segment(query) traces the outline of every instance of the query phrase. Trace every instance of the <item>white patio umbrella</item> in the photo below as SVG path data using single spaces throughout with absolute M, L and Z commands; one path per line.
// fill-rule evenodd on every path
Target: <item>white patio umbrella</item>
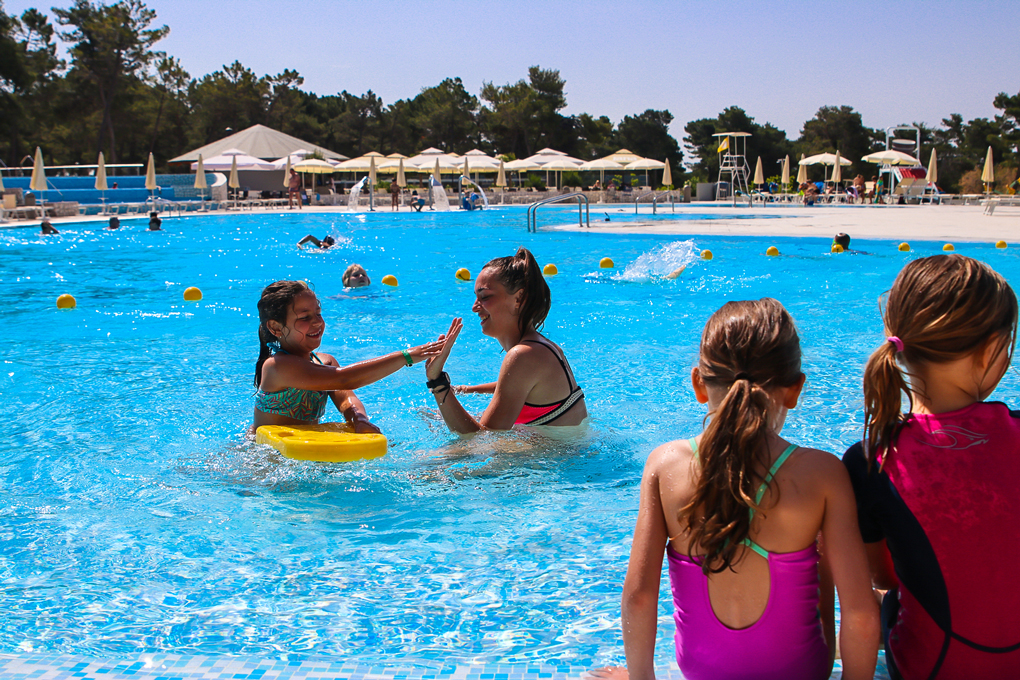
M 95 185 L 95 189 L 102 192 L 101 199 L 103 206 L 102 214 L 106 215 L 105 196 L 105 191 L 109 190 L 104 156 L 101 150 L 98 155 Z
M 666 162 L 666 166 L 663 173 L 662 184 L 667 187 L 672 187 L 672 181 L 671 168 L 668 162 Z
M 665 167 L 665 163 L 649 158 L 641 158 L 638 160 L 625 165 L 625 171 L 631 171 L 644 170 L 645 178 L 645 184 L 648 185 L 648 170 L 660 170 Z
M 154 156 L 150 151 L 147 167 L 145 183 L 145 187 L 150 193 L 150 201 L 154 201 L 154 197 L 153 193 L 159 188 L 156 180 Z
M 996 180 L 996 166 L 992 163 L 991 154 L 991 147 L 988 147 L 988 153 L 984 154 L 984 169 L 981 170 L 981 179 L 984 183 L 984 193 L 986 194 L 991 190 L 987 188 Z M 34 172 L 32 176 L 36 176 Z
M 234 155 L 234 161 L 231 168 L 228 180 L 228 187 L 234 190 L 234 202 L 236 208 L 237 198 L 237 191 L 240 187 L 238 176 L 237 157 Z
M 205 175 L 204 163 L 202 154 L 199 154 L 197 163 L 196 176 L 194 184 L 194 188 L 199 189 L 202 201 L 204 202 L 204 189 L 208 188 L 208 186 Z
M 474 174 L 487 173 L 494 173 L 498 172 L 500 160 L 486 154 L 478 149 L 474 149 L 464 154 L 464 158 L 470 158 L 470 164 L 471 170 Z
M 832 182 L 837 184 L 842 181 L 842 165 L 839 151 L 837 149 L 836 154 L 836 161 L 833 167 L 833 173 L 831 179 Z
M 786 193 L 790 180 L 790 159 L 788 154 L 783 161 L 781 176 L 782 191 Z
M 293 165 L 310 156 L 314 152 L 304 149 L 298 149 L 281 158 L 271 162 L 275 170 L 285 169 L 288 161 Z
M 757 160 L 756 165 L 754 177 L 752 183 L 757 186 L 758 185 L 763 185 L 764 183 L 763 169 L 760 155 Z
M 797 182 L 798 186 L 806 182 L 807 180 L 807 164 L 802 163 L 805 159 L 803 153 L 800 160 L 797 178 Z
M 372 151 L 359 157 L 344 161 L 335 165 L 335 170 L 342 172 L 368 172 L 371 166 L 385 160 L 385 156 L 378 152 Z
M 561 173 L 567 171 L 578 171 L 582 162 L 577 159 L 573 159 L 565 155 L 559 156 L 547 156 L 548 160 L 540 165 L 540 170 L 548 172 L 552 172 Z M 561 175 L 557 175 L 556 185 L 560 185 L 558 179 Z
M 518 185 L 520 185 L 520 172 L 536 171 L 540 170 L 541 166 L 535 162 L 524 159 L 513 160 L 504 164 L 504 170 L 515 171 L 518 173 Z
M 936 150 L 933 147 L 926 175 L 926 179 L 929 183 L 936 184 L 938 179 L 937 160 Z
M 600 173 L 600 184 L 603 188 L 605 185 L 604 175 L 606 170 L 623 170 L 624 164 L 611 159 L 608 157 L 586 162 L 581 165 L 579 169 L 585 171 L 591 171 L 598 170 Z M 639 160 L 639 157 L 635 157 L 635 160 Z
M 279 169 L 271 162 L 250 156 L 237 149 L 231 149 L 204 161 L 204 169 L 212 171 L 229 171 L 236 164 L 240 170 L 262 170 L 269 171 Z M 193 163 L 190 168 L 197 169 L 197 163 Z
M 905 153 L 891 149 L 888 149 L 863 156 L 861 160 L 870 163 L 886 165 L 920 165 L 918 159 Z
M 317 159 L 305 159 L 293 166 L 294 170 L 302 174 L 309 174 L 313 176 L 312 183 L 312 190 L 314 190 L 315 184 L 314 176 L 320 174 L 331 174 L 338 171 L 336 167 L 325 161 Z

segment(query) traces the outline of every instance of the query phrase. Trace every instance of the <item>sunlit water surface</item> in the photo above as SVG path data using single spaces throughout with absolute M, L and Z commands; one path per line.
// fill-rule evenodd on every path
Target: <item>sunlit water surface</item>
M 0 447 L 0 650 L 97 655 L 155 651 L 203 654 L 314 655 L 405 663 L 546 661 L 586 666 L 622 661 L 619 605 L 644 458 L 659 443 L 696 434 L 705 414 L 688 385 L 701 330 L 709 314 L 728 300 L 775 296 L 787 306 L 801 329 L 808 380 L 801 406 L 787 419 L 786 437 L 839 454 L 861 434 L 861 366 L 882 337 L 877 300 L 905 262 L 940 250 L 940 244 L 914 244 L 915 252 L 899 253 L 891 241 L 854 241 L 866 254 L 833 256 L 823 239 L 676 237 L 526 231 L 523 209 L 473 213 L 269 215 L 166 219 L 163 233 L 145 233 L 141 222 L 126 220 L 120 232 L 104 232 L 99 225 L 70 225 L 46 240 L 27 228 L 0 231 L 0 309 L 7 337 L 0 382 L 6 420 Z M 544 333 L 564 348 L 586 397 L 592 423 L 587 435 L 559 442 L 531 433 L 491 434 L 460 441 L 436 418 L 421 366 L 402 371 L 358 392 L 391 444 L 386 458 L 343 466 L 292 461 L 244 438 L 251 420 L 258 296 L 273 279 L 303 278 L 315 285 L 328 324 L 322 349 L 349 363 L 426 341 L 445 330 L 454 314 L 466 316 L 466 326 L 447 368 L 456 384 L 493 381 L 502 356 L 497 342 L 481 334 L 471 308 L 473 286 L 453 279 L 459 266 L 476 273 L 487 260 L 513 252 L 521 244 L 560 269 L 549 281 L 554 302 Z M 964 244 L 958 251 L 987 261 L 1013 281 L 1020 270 L 1015 250 Z M 666 666 L 672 657 L 670 606 L 664 579 L 656 662 Z M 364 265 L 374 281 L 368 289 L 344 291 L 339 276 L 351 261 Z M 306 233 L 338 237 L 330 251 L 298 251 L 293 244 Z M 66 291 L 77 296 L 78 309 L 58 312 L 53 301 Z M 995 396 L 1008 399 L 1016 392 L 1017 376 L 1010 371 Z M 187 285 L 203 289 L 202 303 L 182 302 Z M 542 223 L 569 222 L 577 213 L 549 212 Z M 399 288 L 379 285 L 383 274 L 397 275 Z M 480 412 L 487 398 L 472 396 L 465 403 Z M 675 281 L 663 277 L 686 263 L 688 269 Z M 598 269 L 603 256 L 614 258 L 616 269 Z M 782 257 L 764 257 L 767 245 L 778 245 Z M 710 263 L 696 257 L 706 247 L 716 254 Z

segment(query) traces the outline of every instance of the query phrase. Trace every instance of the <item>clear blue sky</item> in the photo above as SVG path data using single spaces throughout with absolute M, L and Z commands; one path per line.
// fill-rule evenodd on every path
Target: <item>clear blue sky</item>
M 969 119 L 994 116 L 993 98 L 998 92 L 1020 93 L 1020 2 L 956 0 L 861 2 L 647 2 L 639 0 L 449 1 L 415 1 L 147 0 L 172 33 L 156 46 L 179 59 L 193 77 L 201 77 L 237 60 L 260 76 L 294 68 L 305 78 L 303 89 L 325 95 L 345 90 L 359 95 L 371 88 L 387 103 L 412 96 L 447 77 L 461 77 L 469 92 L 477 95 L 484 80 L 502 84 L 524 78 L 530 65 L 558 69 L 565 80 L 569 114 L 585 112 L 618 120 L 649 108 L 670 110 L 675 118 L 671 131 L 679 141 L 688 120 L 716 116 L 725 106 L 739 105 L 760 123 L 771 122 L 793 138 L 822 105 L 849 105 L 862 114 L 865 125 L 878 128 L 917 121 L 935 126 L 952 112 Z M 68 7 L 72 2 L 5 0 L 5 11 L 18 14 L 28 7 Z

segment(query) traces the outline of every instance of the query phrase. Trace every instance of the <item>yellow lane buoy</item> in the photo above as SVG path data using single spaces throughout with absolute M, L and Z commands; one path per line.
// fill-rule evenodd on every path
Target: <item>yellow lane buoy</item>
M 1000 240 L 996 242 L 995 247 L 998 249 L 1003 249 L 1007 248 L 1007 244 L 1004 240 Z
M 831 253 L 837 254 L 839 253 L 843 253 L 844 249 L 842 245 L 840 244 L 833 244 L 831 247 Z
M 948 243 L 943 246 L 943 251 L 954 251 L 955 249 L 953 245 L 954 244 Z
M 898 247 L 898 250 L 902 252 L 909 252 L 911 249 L 909 244 L 905 242 L 901 242 Z
M 700 255 L 702 259 L 708 261 L 712 260 L 714 256 L 711 250 L 706 249 L 702 251 Z
M 58 296 L 56 304 L 58 309 L 72 309 L 76 307 L 76 300 L 71 294 L 63 294 Z
M 341 423 L 324 423 L 320 424 L 284 425 L 270 425 L 260 426 L 256 432 L 256 442 L 260 444 L 269 444 L 286 457 L 294 459 L 327 462 L 345 462 L 363 459 L 377 458 L 385 455 L 387 450 L 387 438 L 380 434 L 356 434 L 349 425 Z
M 550 276 L 558 274 L 558 270 L 556 265 L 552 263 L 547 263 L 543 268 L 543 274 L 546 276 Z
M 766 256 L 779 256 L 780 254 L 778 248 L 774 246 L 769 246 L 766 252 Z
M 202 300 L 203 296 L 202 292 L 199 288 L 195 287 L 189 287 L 184 290 L 183 297 L 185 301 L 198 301 Z
M 398 286 L 398 281 L 394 275 L 385 275 L 381 282 L 385 285 L 391 286 L 395 287 Z
M 608 257 L 605 257 L 600 260 L 600 268 L 614 268 L 614 263 L 612 259 Z
M 469 270 L 465 268 L 459 268 L 455 274 L 455 278 L 461 281 L 471 281 L 471 276 Z

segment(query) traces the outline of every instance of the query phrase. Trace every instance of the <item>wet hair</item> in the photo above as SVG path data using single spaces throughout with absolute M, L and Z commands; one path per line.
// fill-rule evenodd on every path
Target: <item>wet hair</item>
M 850 249 L 850 243 L 851 239 L 849 235 L 841 232 L 836 235 L 833 240 L 833 244 L 838 244 L 846 250 Z
M 897 363 L 897 355 L 906 366 L 944 363 L 962 358 L 984 348 L 991 341 L 1008 348 L 1011 361 L 1017 333 L 1018 309 L 1016 295 L 1004 278 L 982 262 L 956 254 L 922 258 L 909 263 L 901 270 L 887 296 L 883 317 L 885 333 L 901 341 L 903 349 L 900 353 L 893 342 L 887 341 L 874 351 L 866 364 L 864 376 L 865 425 L 863 439 L 869 465 L 894 444 L 897 432 L 906 419 L 901 410 L 901 397 L 906 396 L 909 414 L 913 407 L 912 391 L 922 393 L 926 386 L 917 381 L 909 387 L 906 378 L 911 374 Z
M 357 263 L 353 263 L 347 267 L 342 276 L 342 284 L 346 287 L 349 285 L 350 279 L 356 270 L 360 269 L 364 273 L 370 284 L 370 280 L 364 267 Z
M 320 243 L 321 243 L 323 247 L 329 247 L 335 244 L 335 238 L 330 235 L 325 235 Z
M 678 520 L 689 532 L 689 556 L 694 560 L 694 547 L 700 547 L 704 557 L 699 559 L 705 574 L 722 572 L 737 563 L 742 541 L 749 536 L 751 519 L 749 509 L 761 510 L 755 499 L 763 471 L 770 468 L 768 441 L 770 417 L 774 404 L 768 391 L 797 384 L 802 379 L 800 342 L 792 317 L 776 299 L 764 298 L 760 300 L 728 302 L 711 316 L 703 331 L 700 348 L 699 371 L 706 386 L 727 389 L 716 410 L 706 416 L 709 420 L 698 450 L 700 473 L 692 499 L 678 512 Z
M 487 262 L 483 269 L 493 269 L 498 280 L 511 295 L 523 289 L 523 293 L 518 319 L 519 330 L 523 334 L 530 328 L 540 331 L 551 305 L 551 293 L 540 268 L 532 253 L 521 246 L 514 256 L 496 258 Z
M 255 369 L 254 386 L 259 387 L 261 380 L 261 371 L 264 363 L 273 354 L 273 350 L 279 347 L 279 339 L 267 328 L 270 320 L 276 321 L 282 325 L 286 325 L 287 315 L 297 297 L 312 290 L 305 281 L 283 281 L 275 282 L 264 288 L 258 304 L 259 320 L 258 334 L 260 350 Z

